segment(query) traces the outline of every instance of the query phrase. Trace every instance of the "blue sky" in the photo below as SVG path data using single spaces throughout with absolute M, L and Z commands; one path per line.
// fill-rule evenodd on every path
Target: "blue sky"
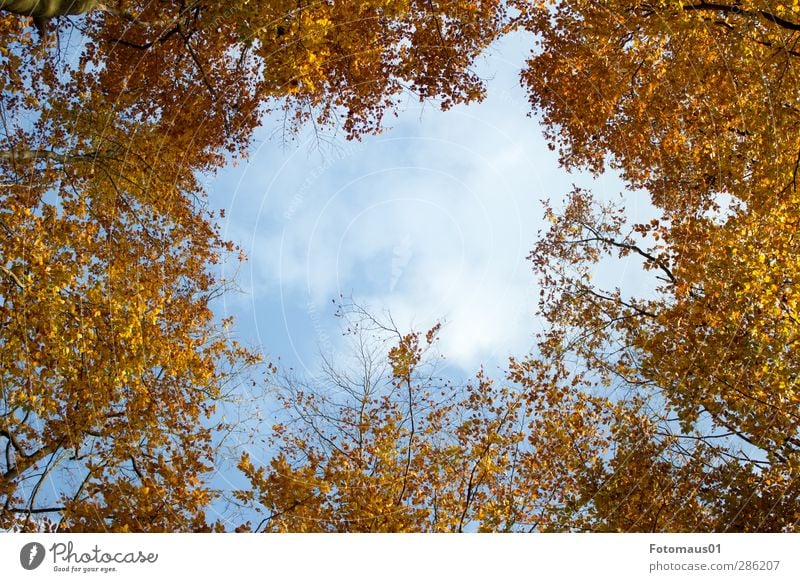
M 331 300 L 342 294 L 379 311 L 389 310 L 401 328 L 427 329 L 437 321 L 444 321 L 440 349 L 457 371 L 470 376 L 482 363 L 490 369 L 504 364 L 508 356 L 528 353 L 541 326 L 535 316 L 537 286 L 527 258 L 543 225 L 541 199 L 561 200 L 574 184 L 589 186 L 600 197 L 616 197 L 625 188 L 611 173 L 594 180 L 584 174 L 570 175 L 558 167 L 557 155 L 546 147 L 537 118 L 528 117 L 529 107 L 517 77 L 528 50 L 525 36 L 516 36 L 494 45 L 478 69 L 489 80 L 487 101 L 442 112 L 434 104 L 420 105 L 412 97 L 396 119 L 389 119 L 385 133 L 352 143 L 339 136 L 320 142 L 309 127 L 288 144 L 274 128 L 281 126 L 280 116 L 268 117 L 257 134 L 250 159 L 220 173 L 209 186 L 211 202 L 226 209 L 224 236 L 242 246 L 250 259 L 243 265 L 228 263 L 226 278 L 234 278 L 241 291 L 225 297 L 217 307 L 220 316 L 236 316 L 235 335 L 263 352 L 267 358 L 313 376 L 321 351 L 334 355 L 343 343 Z M 623 278 L 622 271 L 613 273 L 611 278 Z

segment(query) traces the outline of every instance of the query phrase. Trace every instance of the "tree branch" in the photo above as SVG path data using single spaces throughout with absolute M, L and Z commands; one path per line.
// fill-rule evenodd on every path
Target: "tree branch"
M 0 475 L 0 483 L 5 484 L 9 484 L 22 473 L 34 466 L 45 457 L 54 453 L 60 449 L 65 439 L 62 438 L 61 440 L 48 446 L 44 446 L 32 453 L 26 455 L 20 451 L 20 456 L 22 456 L 24 462 L 20 463 L 15 463 L 15 466 L 8 468 L 6 472 Z
M 181 19 L 189 12 L 198 6 L 199 2 L 192 2 L 180 11 L 178 15 L 172 18 L 157 20 L 142 20 L 139 16 L 127 11 L 116 8 L 103 3 L 97 4 L 96 8 L 121 19 L 129 22 L 133 25 L 150 28 L 158 28 L 165 29 L 175 27 Z
M 9 269 L 4 266 L 0 265 L 0 272 L 1 272 L 11 278 L 18 287 L 23 290 L 25 289 L 25 286 L 20 280 L 15 273 L 14 273 Z
M 645 251 L 635 244 L 625 242 L 621 242 L 611 238 L 605 237 L 597 230 L 587 223 L 579 221 L 579 225 L 594 235 L 596 242 L 600 242 L 625 250 L 633 252 L 641 256 L 664 272 L 669 279 L 674 285 L 677 281 L 670 268 L 661 260 L 650 253 Z M 592 242 L 593 239 L 585 239 L 581 241 L 569 241 L 572 242 Z
M 94 162 L 97 158 L 102 157 L 100 152 L 93 152 L 86 154 L 62 154 L 51 150 L 39 149 L 13 149 L 9 150 L 0 150 L 0 161 L 11 161 L 12 163 L 23 162 L 29 162 L 39 160 L 50 160 L 65 164 L 77 162 Z
M 36 514 L 51 513 L 59 513 L 65 511 L 66 507 L 53 507 L 31 508 L 24 508 L 10 507 L 5 509 L 5 511 L 16 513 Z
M 23 16 L 29 16 L 35 19 L 47 19 L 62 16 L 83 14 L 92 10 L 98 8 L 97 0 L 0 0 L 0 10 Z
M 800 24 L 784 19 L 766 10 L 746 10 L 737 5 L 729 5 L 712 2 L 703 1 L 696 4 L 683 4 L 683 11 L 712 11 L 751 17 L 760 17 L 782 28 L 794 31 L 800 31 Z

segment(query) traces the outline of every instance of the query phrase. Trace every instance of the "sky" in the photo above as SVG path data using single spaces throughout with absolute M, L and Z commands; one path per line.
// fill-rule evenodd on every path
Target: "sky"
M 309 127 L 289 143 L 274 131 L 280 120 L 268 117 L 258 133 L 248 161 L 225 169 L 209 184 L 210 200 L 226 209 L 222 234 L 243 248 L 249 261 L 225 264 L 225 278 L 234 280 L 239 290 L 224 297 L 216 308 L 220 317 L 236 316 L 235 337 L 265 354 L 265 359 L 313 376 L 321 353 L 333 355 L 344 345 L 332 300 L 344 295 L 380 314 L 388 310 L 402 330 L 425 331 L 437 322 L 443 322 L 439 348 L 456 372 L 471 375 L 482 365 L 501 368 L 509 356 L 529 353 L 542 323 L 536 318 L 537 283 L 527 258 L 544 226 L 542 199 L 562 200 L 575 184 L 591 188 L 600 199 L 617 197 L 625 186 L 610 172 L 595 180 L 585 174 L 569 174 L 558 167 L 557 154 L 547 148 L 538 119 L 528 115 L 530 108 L 517 76 L 527 54 L 526 36 L 515 36 L 493 46 L 477 69 L 488 81 L 488 97 L 483 103 L 460 106 L 443 113 L 434 105 L 410 101 L 382 134 L 351 143 L 340 136 L 321 141 Z M 621 270 L 611 277 L 625 277 Z

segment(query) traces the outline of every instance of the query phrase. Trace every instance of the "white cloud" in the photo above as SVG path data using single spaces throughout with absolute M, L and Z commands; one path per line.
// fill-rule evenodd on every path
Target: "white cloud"
M 482 363 L 500 363 L 509 355 L 529 351 L 537 325 L 534 312 L 538 295 L 527 257 L 543 224 L 540 199 L 565 195 L 574 179 L 558 169 L 555 155 L 547 149 L 536 121 L 526 116 L 527 104 L 508 66 L 492 84 L 488 102 L 443 113 L 431 109 L 406 111 L 389 132 L 359 144 L 341 144 L 338 149 L 301 146 L 284 151 L 266 141 L 244 168 L 221 179 L 218 189 L 230 184 L 235 193 L 230 204 L 226 235 L 244 246 L 251 260 L 239 282 L 250 294 L 241 305 L 229 307 L 252 324 L 265 347 L 282 344 L 277 335 L 285 334 L 298 359 L 311 358 L 305 351 L 322 336 L 320 318 L 326 304 L 340 293 L 391 311 L 399 324 L 422 329 L 443 318 L 447 321 L 440 346 L 449 359 L 470 372 Z M 618 182 L 608 177 L 609 188 L 619 190 Z

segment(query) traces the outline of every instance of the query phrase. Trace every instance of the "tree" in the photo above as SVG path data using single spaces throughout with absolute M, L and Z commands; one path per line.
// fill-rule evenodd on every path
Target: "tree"
M 445 482 L 457 484 L 449 495 L 421 496 L 417 505 L 389 497 L 380 508 L 357 508 L 354 520 L 336 521 L 336 516 L 349 515 L 350 499 L 376 499 L 398 481 L 396 472 L 376 463 L 336 473 L 350 461 L 331 446 L 354 420 L 336 408 L 323 412 L 318 394 L 291 402 L 301 426 L 291 431 L 276 461 L 258 470 L 247 457 L 241 463 L 255 487 L 245 498 L 266 507 L 266 528 L 347 530 L 400 515 L 401 521 L 379 521 L 388 527 L 436 531 L 441 500 L 461 509 L 466 517 L 457 527 L 607 531 L 794 531 L 800 522 L 798 381 L 797 242 L 798 97 L 796 44 L 800 30 L 800 13 L 793 3 L 589 2 L 566 0 L 522 6 L 520 20 L 538 43 L 522 76 L 535 113 L 542 112 L 553 147 L 560 147 L 562 165 L 601 172 L 609 165 L 652 202 L 657 214 L 650 223 L 632 224 L 623 208 L 597 203 L 587 191 L 574 190 L 561 211 L 547 209 L 552 226 L 530 256 L 542 283 L 541 313 L 550 324 L 533 355 L 511 363 L 507 387 L 498 392 L 480 375 L 473 395 L 430 404 L 448 420 L 420 436 L 419 451 L 411 447 L 411 406 L 403 402 L 373 403 L 379 413 L 369 419 L 371 434 L 389 435 L 389 457 L 397 462 L 406 453 L 433 484 L 446 466 Z M 614 258 L 637 261 L 652 283 L 645 293 L 600 286 L 592 275 Z M 457 457 L 483 460 L 476 466 L 454 464 L 434 445 L 422 452 L 426 441 L 457 443 Z M 389 361 L 419 336 L 399 336 Z M 403 367 L 392 366 L 390 386 L 403 386 Z M 466 443 L 456 438 L 473 425 L 482 437 Z M 316 418 L 334 423 L 331 432 L 318 429 Z M 515 420 L 496 426 L 484 416 Z M 346 411 L 361 410 L 358 399 Z
M 598 204 L 587 191 L 574 190 L 561 212 L 547 209 L 552 226 L 530 256 L 543 286 L 541 311 L 550 326 L 533 355 L 512 364 L 502 402 L 458 399 L 442 414 L 522 414 L 516 433 L 507 427 L 481 483 L 480 497 L 466 522 L 491 531 L 535 524 L 539 529 L 606 531 L 794 531 L 800 521 L 798 403 L 796 256 L 798 138 L 797 51 L 800 14 L 792 3 L 589 2 L 566 0 L 520 6 L 521 25 L 534 34 L 536 47 L 522 75 L 534 112 L 541 114 L 564 167 L 619 171 L 632 189 L 648 193 L 657 215 L 645 224 L 631 224 L 622 208 Z M 331 483 L 330 463 L 345 464 L 313 438 L 317 430 L 300 430 L 300 441 L 285 444 L 288 455 L 265 471 L 242 461 L 268 511 L 270 528 L 350 529 L 330 519 L 346 505 L 339 492 L 356 490 L 364 469 Z M 621 288 L 604 289 L 592 275 L 612 258 L 633 259 L 651 276 L 651 289 L 638 296 Z M 276 501 L 271 492 L 291 490 L 295 482 L 316 484 L 307 492 L 325 511 L 290 520 L 303 497 L 285 493 Z M 438 499 L 422 499 L 417 529 L 432 529 Z M 378 416 L 370 426 L 409 439 L 393 424 Z M 450 466 L 449 482 L 464 484 L 470 469 Z M 414 453 L 432 482 L 440 464 Z M 434 439 L 446 441 L 465 426 L 454 421 Z M 408 445 L 395 436 L 390 449 L 399 458 Z M 411 510 L 396 501 L 378 515 Z M 477 393 L 492 394 L 491 382 L 481 379 Z M 474 459 L 474 449 L 466 445 L 457 454 Z M 317 410 L 319 397 L 309 397 L 303 404 Z M 494 439 L 490 425 L 480 426 L 481 435 Z M 464 494 L 454 493 L 455 506 L 464 507 Z M 318 418 L 304 409 L 299 420 Z M 504 460 L 505 453 L 516 459 L 512 469 Z
M 435 346 L 439 325 L 426 332 L 400 333 L 389 315 L 379 318 L 359 305 L 345 304 L 341 313 L 351 341 L 350 359 L 324 360 L 322 377 L 312 382 L 275 369 L 274 381 L 286 414 L 275 426 L 270 448 L 276 452 L 264 462 L 243 453 L 239 466 L 248 479 L 248 486 L 235 494 L 241 503 L 259 514 L 251 530 L 279 532 L 376 532 L 547 531 L 590 527 L 579 504 L 613 436 L 609 427 L 636 414 L 630 403 L 615 404 L 604 398 L 563 388 L 568 375 L 566 368 L 511 361 L 505 382 L 493 381 L 483 370 L 463 386 L 439 376 Z
M 24 185 L 13 185 L 3 191 L 0 246 L 3 260 L 2 295 L 2 363 L 0 427 L 4 453 L 0 466 L 1 527 L 31 526 L 30 517 L 38 514 L 57 515 L 63 527 L 72 530 L 162 530 L 195 528 L 202 524 L 202 510 L 210 497 L 199 485 L 210 461 L 208 416 L 219 393 L 226 358 L 253 358 L 216 333 L 208 303 L 216 286 L 206 267 L 220 254 L 218 234 L 200 219 L 179 221 L 139 202 L 124 186 L 111 200 L 107 196 L 115 179 L 96 166 L 100 176 L 73 191 L 71 167 L 57 191 L 58 205 L 46 202 L 46 193 Z
M 632 225 L 623 208 L 600 204 L 577 188 L 560 211 L 548 207 L 549 229 L 530 257 L 542 283 L 541 313 L 550 324 L 534 353 L 511 362 L 502 381 L 481 373 L 464 386 L 445 381 L 425 364 L 437 332 L 406 333 L 358 308 L 353 309 L 357 374 L 330 360 L 324 384 L 276 376 L 288 417 L 274 428 L 274 459 L 239 459 L 251 487 L 237 493 L 239 502 L 262 515 L 251 527 L 260 531 L 489 531 L 532 530 L 631 531 L 794 531 L 800 522 L 797 259 L 798 51 L 800 9 L 787 2 L 561 1 L 549 3 L 439 1 L 153 3 L 0 1 L 0 92 L 2 99 L 0 239 L 0 391 L 0 527 L 27 529 L 40 514 L 70 530 L 189 530 L 210 528 L 203 513 L 213 495 L 204 480 L 212 455 L 213 412 L 230 368 L 254 363 L 257 358 L 218 330 L 208 304 L 219 288 L 209 269 L 235 248 L 219 237 L 197 178 L 245 152 L 264 111 L 283 109 L 290 130 L 306 122 L 340 130 L 351 139 L 378 130 L 407 90 L 446 107 L 483 98 L 483 82 L 469 69 L 475 58 L 498 36 L 520 27 L 532 33 L 536 44 L 521 78 L 566 168 L 614 169 L 656 209 L 653 221 Z M 616 258 L 636 260 L 653 283 L 645 293 L 599 286 L 592 273 Z M 25 15 L 33 16 L 42 36 L 37 43 Z
M 284 108 L 291 127 L 307 122 L 343 129 L 350 138 L 377 130 L 407 89 L 424 99 L 440 99 L 442 107 L 483 97 L 483 85 L 469 67 L 481 50 L 511 25 L 500 2 L 218 2 L 38 2 L 0 1 L 0 118 L 0 228 L 0 356 L 3 360 L 0 393 L 0 528 L 34 529 L 36 515 L 71 531 L 171 531 L 210 528 L 203 513 L 213 495 L 206 482 L 212 456 L 213 413 L 231 369 L 256 363 L 256 355 L 232 342 L 215 321 L 208 303 L 222 287 L 210 270 L 236 248 L 220 238 L 198 177 L 216 170 L 230 157 L 243 155 L 264 111 Z M 33 16 L 45 42 L 36 41 L 27 16 Z
M 601 171 L 607 160 L 635 188 L 648 193 L 658 215 L 648 224 L 631 224 L 622 209 L 596 203 L 586 191 L 573 191 L 562 212 L 549 211 L 553 226 L 530 256 L 545 285 L 542 308 L 552 327 L 547 341 L 560 346 L 592 373 L 595 381 L 620 393 L 637 393 L 650 401 L 651 429 L 620 427 L 623 446 L 601 471 L 586 504 L 597 528 L 624 529 L 793 531 L 800 520 L 797 489 L 798 463 L 797 329 L 796 256 L 798 137 L 796 43 L 800 20 L 797 7 L 789 3 L 625 2 L 566 2 L 527 13 L 527 27 L 540 35 L 540 45 L 522 76 L 535 108 L 542 109 L 552 142 L 560 148 L 563 164 Z M 592 273 L 612 257 L 635 258 L 653 276 L 650 290 L 638 297 L 623 289 L 604 289 L 593 280 Z M 684 512 L 666 512 L 679 494 Z

